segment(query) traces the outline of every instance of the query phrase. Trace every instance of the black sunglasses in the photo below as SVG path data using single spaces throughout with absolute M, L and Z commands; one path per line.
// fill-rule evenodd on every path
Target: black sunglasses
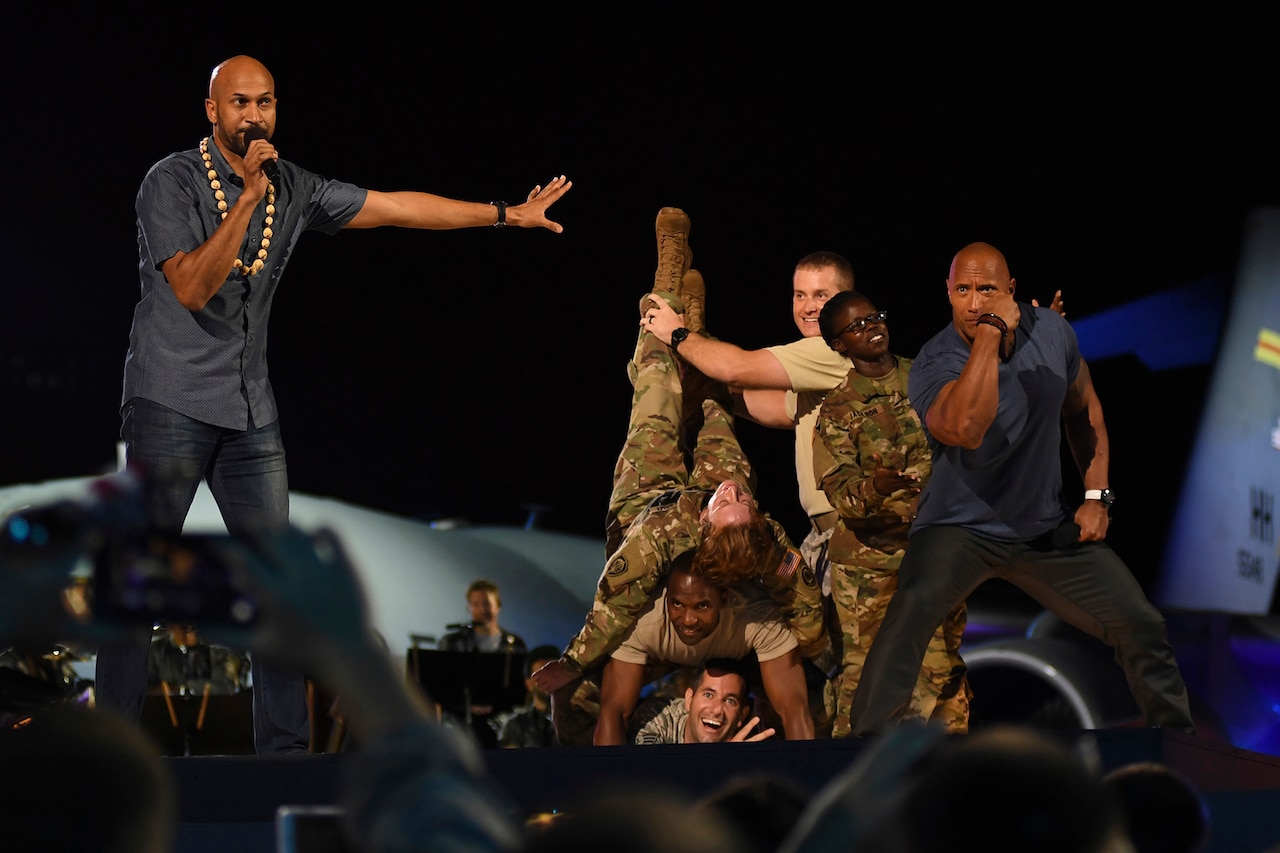
M 869 325 L 875 323 L 882 323 L 886 321 L 888 312 L 883 310 L 867 316 L 854 320 L 838 332 L 835 337 L 851 332 L 858 333 L 862 332 Z

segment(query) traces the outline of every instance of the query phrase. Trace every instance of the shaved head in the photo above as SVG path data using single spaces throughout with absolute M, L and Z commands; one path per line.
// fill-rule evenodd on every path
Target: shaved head
M 949 272 L 949 279 L 954 283 L 958 271 L 983 269 L 993 278 L 1006 280 L 1010 278 L 1009 269 L 1004 255 L 992 245 L 982 242 L 974 242 L 961 249 L 954 257 Z
M 210 75 L 209 90 L 209 98 L 216 101 L 231 91 L 235 91 L 237 82 L 245 76 L 264 78 L 269 82 L 268 90 L 274 91 L 274 81 L 266 66 L 252 57 L 245 55 L 240 55 L 225 60 L 214 67 Z

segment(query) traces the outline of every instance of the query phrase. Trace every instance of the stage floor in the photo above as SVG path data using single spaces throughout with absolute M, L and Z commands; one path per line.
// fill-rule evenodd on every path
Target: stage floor
M 527 813 L 571 809 L 579 798 L 611 785 L 653 784 L 674 787 L 696 798 L 741 775 L 778 774 L 814 791 L 848 767 L 871 742 L 867 738 L 802 742 L 768 741 L 750 745 L 724 744 L 698 746 L 582 747 L 485 751 L 489 770 Z M 275 814 L 280 805 L 332 805 L 347 755 L 337 753 L 284 758 L 248 756 L 199 756 L 165 759 L 177 781 L 181 806 L 177 849 L 193 853 L 234 849 L 243 853 L 275 853 Z M 1092 743 L 1101 766 L 1107 770 L 1135 761 L 1157 761 L 1183 773 L 1199 787 L 1211 806 L 1215 837 L 1208 853 L 1260 852 L 1280 840 L 1280 758 L 1253 753 L 1204 738 L 1155 729 L 1137 728 L 1081 732 L 1060 732 L 1060 736 Z M 700 750 L 699 761 L 686 760 L 692 749 Z

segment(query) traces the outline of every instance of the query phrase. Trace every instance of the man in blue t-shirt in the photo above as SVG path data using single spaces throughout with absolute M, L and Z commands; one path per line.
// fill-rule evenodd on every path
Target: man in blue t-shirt
M 1101 405 L 1070 325 L 1055 311 L 1014 301 L 1015 284 L 1002 253 L 986 243 L 971 243 L 953 258 L 947 284 L 954 322 L 927 342 L 914 361 L 908 384 L 909 399 L 923 421 L 932 457 L 932 476 L 924 488 L 899 573 L 899 587 L 868 654 L 850 715 L 853 735 L 880 734 L 899 719 L 908 705 L 929 639 L 946 614 L 985 580 L 999 576 L 1019 587 L 1065 621 L 1112 646 L 1147 724 L 1190 731 L 1193 727 L 1186 690 L 1160 613 L 1151 605 L 1133 575 L 1105 541 L 1109 520 L 1109 442 Z M 1064 502 L 1060 454 L 1060 422 L 1084 481 L 1084 500 L 1074 510 Z

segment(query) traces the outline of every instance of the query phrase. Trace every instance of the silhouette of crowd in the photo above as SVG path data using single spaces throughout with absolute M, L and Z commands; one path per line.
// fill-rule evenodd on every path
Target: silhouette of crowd
M 239 554 L 261 612 L 253 626 L 209 626 L 208 635 L 309 672 L 343 699 L 361 747 L 350 753 L 341 789 L 344 831 L 356 849 L 369 851 L 454 850 L 531 851 L 577 849 L 586 838 L 622 851 L 735 849 L 793 851 L 875 850 L 924 851 L 971 836 L 986 850 L 1037 850 L 1087 853 L 1152 849 L 1128 840 L 1151 837 L 1151 802 L 1160 801 L 1162 815 L 1178 814 L 1187 832 L 1207 835 L 1208 821 L 1197 793 L 1184 779 L 1161 777 L 1162 787 L 1138 772 L 1105 776 L 1087 754 L 1046 734 L 1009 725 L 954 737 L 935 725 L 903 725 L 854 759 L 848 771 L 815 792 L 781 776 L 735 779 L 701 799 L 673 790 L 594 790 L 550 823 L 531 820 L 486 770 L 475 741 L 438 721 L 426 697 L 404 678 L 371 623 L 358 574 L 334 535 L 289 529 L 254 531 L 227 543 Z M 41 769 L 74 756 L 73 781 L 88 791 L 71 813 L 35 786 L 20 787 L 3 800 L 6 849 L 80 850 L 87 832 L 105 850 L 167 850 L 174 833 L 173 784 L 152 743 L 111 711 L 64 705 L 38 711 L 0 735 L 0 763 L 11 778 L 37 778 Z M 82 553 L 77 542 L 54 548 L 6 549 L 0 580 L 0 637 L 29 641 L 52 636 L 98 638 L 120 627 L 77 620 L 66 608 L 62 594 Z

